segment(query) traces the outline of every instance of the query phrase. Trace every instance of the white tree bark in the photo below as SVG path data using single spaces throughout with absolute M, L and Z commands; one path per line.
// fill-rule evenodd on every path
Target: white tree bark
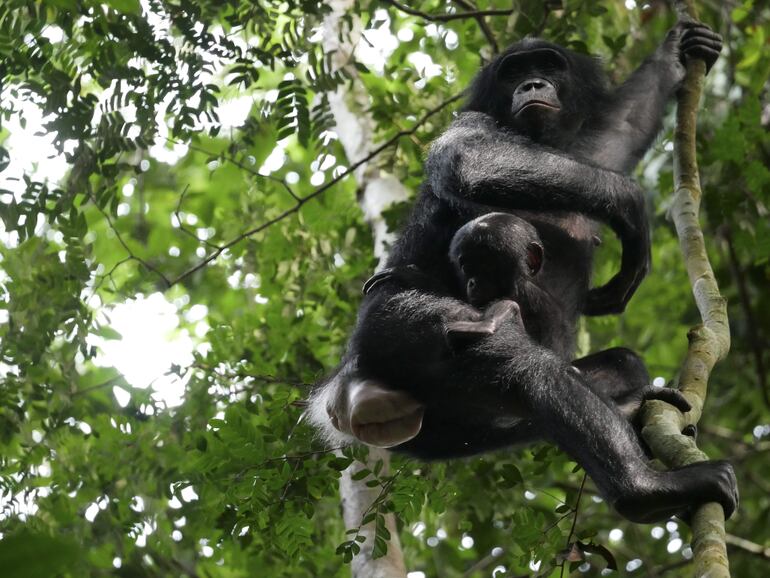
M 388 244 L 393 240 L 381 213 L 392 203 L 407 199 L 407 190 L 394 176 L 380 170 L 371 163 L 365 163 L 355 171 L 355 177 L 362 190 L 361 205 L 365 218 L 372 228 L 374 237 L 374 252 L 379 261 L 379 268 L 384 265 Z M 328 96 L 336 127 L 336 131 L 350 164 L 365 156 L 371 148 L 373 139 L 373 121 L 368 111 L 369 99 L 361 85 L 353 83 L 352 87 L 339 88 Z M 352 561 L 352 578 L 406 578 L 406 571 L 394 516 L 390 513 L 386 518 L 386 526 L 391 535 L 386 556 L 376 559 L 372 557 L 375 530 L 373 522 L 362 527 L 359 534 L 366 538 L 359 553 Z M 371 447 L 367 464 L 354 463 L 343 473 L 339 484 L 343 518 L 347 528 L 356 528 L 380 491 L 379 487 L 370 488 L 365 485 L 366 480 L 354 481 L 351 476 L 365 467 L 372 469 L 379 459 L 385 464 L 379 476 L 386 475 L 389 463 L 389 452 Z M 340 39 L 341 16 L 353 7 L 355 0 L 330 0 L 331 11 L 324 23 L 324 51 L 332 54 L 335 66 L 345 66 L 355 45 L 356 36 L 360 35 L 360 29 L 352 31 L 351 38 Z

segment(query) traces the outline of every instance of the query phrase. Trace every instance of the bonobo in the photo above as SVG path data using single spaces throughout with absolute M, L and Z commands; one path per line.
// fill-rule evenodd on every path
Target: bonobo
M 476 308 L 486 308 L 480 320 L 449 320 L 446 325 L 447 335 L 451 342 L 467 343 L 494 332 L 511 312 L 508 306 L 512 300 L 518 306 L 526 332 L 538 343 L 547 347 L 555 348 L 559 346 L 562 332 L 570 329 L 558 303 L 539 281 L 538 275 L 544 263 L 544 249 L 536 228 L 525 220 L 513 214 L 496 212 L 483 215 L 463 225 L 457 232 L 450 243 L 449 258 L 460 284 L 462 298 Z
M 332 440 L 356 439 L 427 459 L 458 457 L 541 439 L 554 443 L 582 465 L 607 500 L 627 519 L 643 522 L 663 519 L 704 502 L 719 502 L 730 517 L 739 500 L 732 466 L 723 461 L 709 461 L 661 473 L 651 468 L 631 421 L 643 399 L 650 396 L 649 377 L 640 358 L 628 349 L 616 348 L 573 361 L 577 317 L 622 312 L 649 268 L 650 245 L 644 193 L 628 176 L 658 133 L 665 107 L 683 79 L 685 58 L 701 58 L 710 69 L 721 49 L 721 38 L 701 23 L 688 22 L 675 25 L 658 49 L 620 87 L 611 87 L 596 60 L 542 40 L 526 39 L 513 45 L 479 72 L 463 111 L 432 146 L 425 165 L 425 182 L 408 223 L 391 251 L 386 267 L 394 271 L 415 270 L 429 283 L 406 284 L 396 275 L 380 277 L 364 298 L 348 348 L 338 370 L 316 390 L 311 400 L 311 419 Z M 493 331 L 457 350 L 446 347 L 445 322 L 467 299 L 449 256 L 452 239 L 467 222 L 493 211 L 513 214 L 534 226 L 546 254 L 536 281 L 555 300 L 566 327 L 547 345 L 528 332 L 514 307 Z M 622 254 L 619 272 L 602 287 L 589 287 L 597 223 L 606 223 L 620 239 Z M 686 403 L 676 394 L 659 394 L 686 410 Z M 548 310 L 539 313 L 546 324 L 551 320 Z
M 528 221 L 509 213 L 488 213 L 467 223 L 459 229 L 450 243 L 449 257 L 459 284 L 463 302 L 458 301 L 454 310 L 449 305 L 443 313 L 444 327 L 449 347 L 461 348 L 484 336 L 495 332 L 499 325 L 508 319 L 515 308 L 521 314 L 527 332 L 536 342 L 547 346 L 559 344 L 559 332 L 569 330 L 560 314 L 560 306 L 537 281 L 537 275 L 543 266 L 544 250 L 536 229 Z M 386 269 L 373 275 L 364 286 L 365 295 L 385 281 L 399 284 L 403 287 L 440 290 L 434 279 L 414 266 L 403 268 Z

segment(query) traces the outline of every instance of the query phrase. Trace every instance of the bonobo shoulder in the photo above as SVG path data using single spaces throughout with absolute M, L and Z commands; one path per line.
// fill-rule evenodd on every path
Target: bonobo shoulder
M 497 129 L 497 122 L 493 117 L 485 113 L 474 111 L 460 113 L 457 117 L 443 133 L 433 143 L 429 152 L 433 153 L 450 143 L 456 142 L 465 138 L 480 138 Z
M 522 135 L 517 135 L 504 126 L 496 119 L 487 113 L 475 111 L 467 111 L 460 113 L 447 129 L 432 144 L 429 151 L 429 157 L 445 153 L 451 148 L 457 145 L 477 146 L 482 141 L 498 141 L 504 134 L 509 145 L 515 145 L 517 140 L 531 142 Z

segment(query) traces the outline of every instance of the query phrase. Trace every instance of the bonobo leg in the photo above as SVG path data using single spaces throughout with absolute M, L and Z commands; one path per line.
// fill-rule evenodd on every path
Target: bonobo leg
M 628 348 L 617 347 L 595 353 L 580 359 L 573 361 L 573 365 L 580 371 L 584 379 L 595 392 L 612 400 L 617 404 L 618 408 L 628 419 L 633 420 L 644 401 L 654 399 L 668 402 L 684 413 L 692 409 L 689 403 L 677 389 L 654 387 L 641 357 Z
M 594 391 L 581 375 L 543 348 L 534 347 L 525 360 L 512 360 L 507 373 L 517 382 L 511 384 L 525 410 L 535 425 L 540 427 L 544 434 L 580 463 L 592 478 L 603 494 L 622 515 L 635 522 L 653 522 L 686 511 L 696 504 L 712 501 L 722 503 L 726 516 L 730 516 L 736 507 L 738 498 L 734 473 L 730 464 L 721 461 L 705 462 L 665 472 L 657 472 L 649 467 L 642 448 L 631 425 L 610 400 Z M 522 370 L 528 375 L 517 377 Z
M 420 398 L 420 386 L 409 387 L 408 382 L 424 371 L 430 373 L 446 371 L 443 366 L 454 354 L 454 350 L 494 331 L 504 317 L 518 314 L 518 306 L 512 301 L 498 302 L 483 313 L 471 306 L 456 299 L 425 294 L 412 290 L 402 291 L 401 285 L 420 282 L 424 275 L 416 269 L 401 268 L 381 272 L 368 280 L 365 290 L 381 285 L 367 303 L 363 313 L 368 322 L 360 325 L 352 339 L 362 355 L 346 359 L 335 375 L 313 394 L 311 419 L 331 442 L 345 442 L 347 435 L 374 447 L 392 447 L 412 439 L 420 430 L 423 421 L 424 405 Z M 338 436 L 326 426 L 324 416 L 317 406 L 323 406 L 329 422 L 343 436 Z M 365 367 L 360 367 L 359 358 L 366 359 Z M 400 388 L 390 387 L 384 384 L 392 384 Z

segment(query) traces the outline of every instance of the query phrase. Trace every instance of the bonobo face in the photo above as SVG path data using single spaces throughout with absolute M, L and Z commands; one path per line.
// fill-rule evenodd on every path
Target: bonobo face
M 500 86 L 510 98 L 510 107 L 508 111 L 508 124 L 517 131 L 541 142 L 549 142 L 557 138 L 560 142 L 566 134 L 574 133 L 578 125 L 572 115 L 566 114 L 562 102 L 566 95 L 565 90 L 570 71 L 568 59 L 555 48 L 545 47 L 533 47 L 517 51 L 503 57 L 497 69 L 497 79 Z

